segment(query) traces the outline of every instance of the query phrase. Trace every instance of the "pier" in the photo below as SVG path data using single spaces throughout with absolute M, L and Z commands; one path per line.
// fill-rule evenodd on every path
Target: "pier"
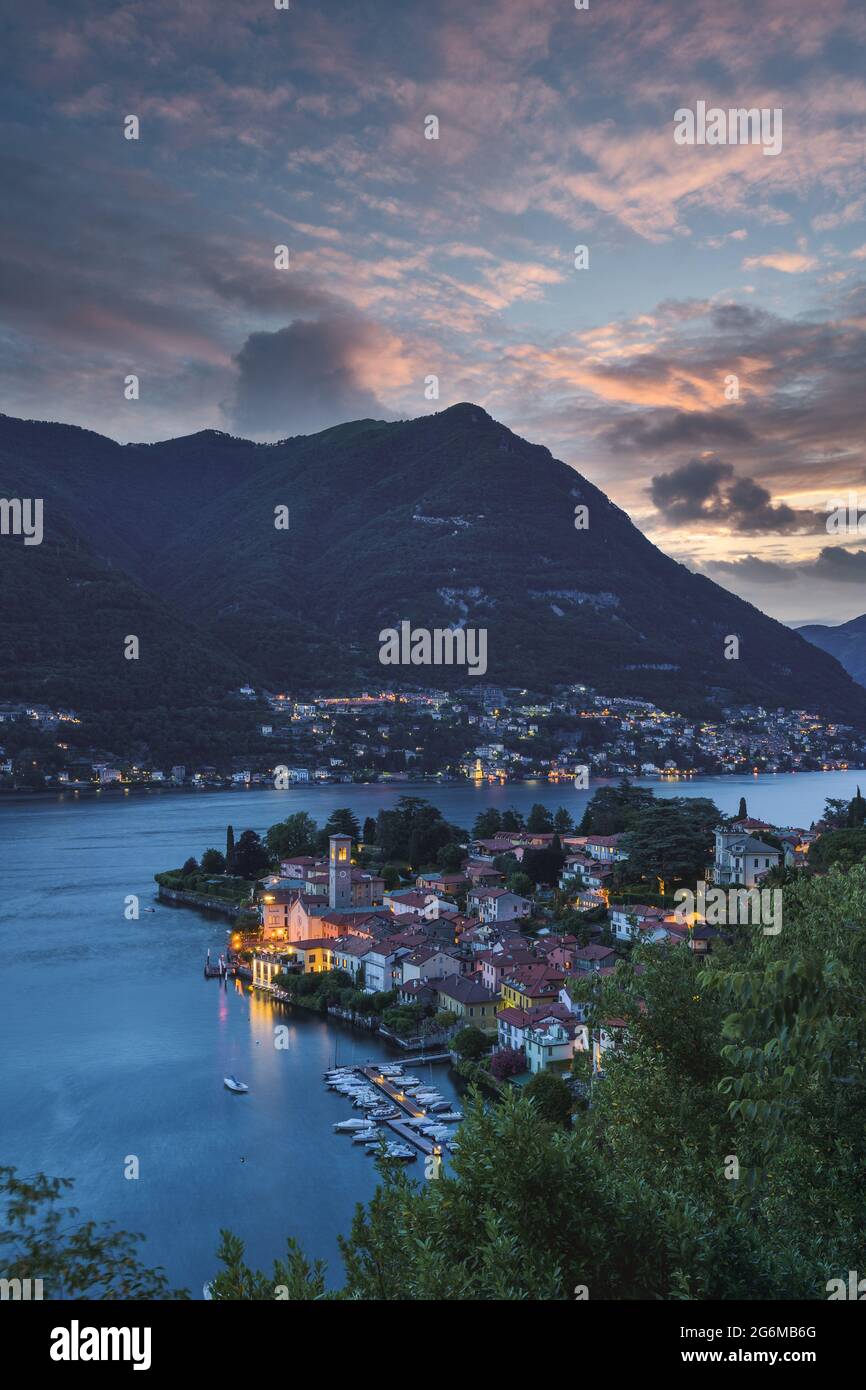
M 398 1082 L 394 1082 L 382 1074 L 376 1065 L 366 1065 L 355 1069 L 374 1087 L 378 1090 L 395 1106 L 411 1118 L 425 1118 L 429 1113 L 403 1093 Z M 416 1148 L 426 1155 L 437 1153 L 442 1156 L 444 1146 L 421 1134 L 399 1119 L 393 1119 L 384 1122 L 402 1141 Z M 430 1120 L 435 1120 L 435 1116 L 429 1115 Z

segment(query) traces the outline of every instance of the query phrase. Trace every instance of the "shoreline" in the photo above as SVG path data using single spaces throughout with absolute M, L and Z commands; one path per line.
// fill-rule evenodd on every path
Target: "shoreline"
M 543 776 L 500 781 L 496 780 L 444 777 L 434 779 L 393 782 L 358 782 L 344 783 L 312 781 L 278 789 L 269 784 L 253 784 L 197 787 L 184 785 L 75 787 L 0 789 L 0 804 L 25 801 L 42 801 L 49 797 L 59 801 L 90 800 L 106 797 L 113 801 L 135 796 L 248 794 L 257 792 L 332 791 L 336 788 L 345 788 L 347 795 L 356 788 L 373 788 L 389 791 L 448 788 L 464 788 L 561 787 L 564 792 L 571 788 L 571 778 L 549 779 Z M 595 786 L 615 784 L 625 778 L 635 785 L 673 785 L 716 780 L 768 778 L 862 773 L 866 778 L 866 767 L 850 766 L 844 768 L 815 768 L 752 772 L 744 769 L 719 772 L 697 772 L 691 775 L 667 776 L 656 774 L 621 773 L 590 778 L 588 790 Z

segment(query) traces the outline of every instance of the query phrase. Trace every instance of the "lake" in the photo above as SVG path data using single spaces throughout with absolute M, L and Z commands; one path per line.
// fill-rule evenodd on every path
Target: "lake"
M 124 918 L 124 897 L 139 894 L 143 906 L 154 904 L 153 874 L 211 846 L 224 848 L 226 824 L 262 831 L 291 812 L 304 809 L 322 824 L 334 808 L 349 805 L 362 821 L 406 793 L 434 800 L 449 820 L 470 829 L 480 808 L 566 805 L 578 818 L 591 793 L 540 782 L 501 786 L 460 784 L 432 787 L 336 786 L 204 793 L 168 792 L 46 796 L 0 801 L 0 919 L 5 945 L 3 979 L 0 1162 L 75 1179 L 73 1199 L 84 1219 L 108 1220 L 146 1234 L 145 1257 L 199 1297 L 203 1282 L 213 1275 L 220 1227 L 228 1226 L 246 1241 L 249 1262 L 266 1268 L 294 1234 L 309 1255 L 326 1259 L 333 1283 L 342 1279 L 336 1233 L 347 1232 L 356 1203 L 371 1196 L 376 1179 L 372 1160 L 331 1126 L 353 1112 L 346 1101 L 324 1090 L 321 1078 L 339 1046 L 339 1062 L 391 1056 L 383 1044 L 359 1032 L 284 1010 L 245 990 L 202 979 L 204 955 L 225 943 L 227 921 L 161 905 L 132 923 Z M 709 795 L 727 813 L 746 795 L 750 814 L 778 824 L 808 824 L 819 816 L 826 796 L 851 798 L 866 772 L 854 771 L 709 778 L 654 785 L 658 795 Z M 221 1084 L 228 1071 L 250 1083 L 250 1095 L 233 1097 Z M 431 1068 L 437 1085 L 449 1099 L 457 1097 L 446 1066 Z M 290 1048 L 274 1049 L 274 1023 L 289 1023 Z M 129 1155 L 139 1158 L 140 1178 L 128 1181 L 123 1170 Z

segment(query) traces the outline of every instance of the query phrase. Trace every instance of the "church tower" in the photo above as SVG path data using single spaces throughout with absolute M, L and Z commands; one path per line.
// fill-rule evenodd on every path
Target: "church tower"
M 329 858 L 329 905 L 332 909 L 351 908 L 352 904 L 351 871 L 351 847 L 352 841 L 350 835 L 330 835 Z

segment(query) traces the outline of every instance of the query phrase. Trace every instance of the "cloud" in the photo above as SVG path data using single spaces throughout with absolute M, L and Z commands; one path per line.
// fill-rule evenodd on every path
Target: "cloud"
M 347 313 L 313 320 L 298 320 L 274 332 L 250 333 L 235 359 L 238 375 L 234 399 L 226 410 L 233 429 L 245 435 L 278 437 L 313 432 L 335 424 L 364 417 L 385 418 L 390 414 L 363 380 L 363 361 L 388 350 L 388 338 L 377 326 Z
M 744 258 L 742 262 L 742 268 L 748 270 L 763 268 L 774 269 L 785 274 L 799 274 L 815 268 L 818 264 L 817 258 L 801 253 L 781 251 L 762 255 Z
M 736 441 L 746 443 L 752 438 L 751 431 L 743 420 L 726 411 L 713 412 L 697 411 L 689 412 L 665 411 L 649 416 L 627 416 L 613 424 L 605 434 L 613 445 L 624 445 L 643 450 L 654 451 L 672 447 L 706 447 L 718 442 Z
M 736 476 L 732 464 L 719 460 L 697 458 L 669 472 L 652 477 L 649 492 L 653 503 L 669 525 L 680 526 L 695 522 L 712 526 L 724 526 L 739 533 L 793 533 L 823 529 L 827 518 L 796 510 L 784 503 L 773 505 L 770 492 L 750 477 Z
M 734 561 L 707 561 L 701 568 L 721 580 L 727 579 L 733 583 L 786 584 L 799 577 L 813 582 L 848 583 L 862 584 L 866 579 L 866 548 L 851 549 L 838 545 L 823 547 L 815 558 L 788 562 L 768 561 L 754 555 L 748 555 Z M 866 597 L 862 603 L 866 609 Z

